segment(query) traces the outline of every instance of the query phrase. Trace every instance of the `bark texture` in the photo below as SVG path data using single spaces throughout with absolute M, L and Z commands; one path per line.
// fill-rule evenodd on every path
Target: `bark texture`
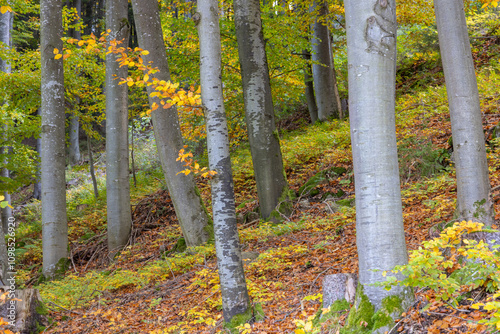
M 312 57 L 313 63 L 312 67 L 314 84 L 314 89 L 318 111 L 318 120 L 324 121 L 332 117 L 338 118 L 341 109 L 338 96 L 335 71 L 333 62 L 329 29 L 326 24 L 328 9 L 326 1 L 322 0 L 316 0 L 312 6 L 312 10 L 318 10 L 318 14 L 315 21 L 312 26 L 313 35 L 311 40 L 312 48 Z
M 359 279 L 367 295 L 377 310 L 381 305 L 382 299 L 390 294 L 400 294 L 403 290 L 396 287 L 389 291 L 379 287 L 370 286 L 370 284 L 385 279 L 380 272 L 374 272 L 373 269 L 390 270 L 395 266 L 407 263 L 407 252 L 404 235 L 395 126 L 396 23 L 395 0 L 350 0 L 345 2 L 347 30 L 349 89 L 350 121 L 355 180 L 357 245 L 359 260 Z
M 118 85 L 120 78 L 126 78 L 128 74 L 128 66 L 120 67 L 117 61 L 118 55 L 111 53 L 106 56 L 106 177 L 107 199 L 107 218 L 108 250 L 111 257 L 127 244 L 131 228 L 131 221 L 129 171 L 128 134 L 128 92 L 127 85 Z M 128 0 L 106 0 L 106 26 L 109 31 L 108 41 L 121 41 L 121 46 L 127 47 L 129 34 L 128 11 Z
M 63 58 L 55 59 L 53 49 L 62 50 L 63 44 L 61 39 L 63 35 L 62 24 L 62 2 L 58 0 L 42 0 L 40 4 L 41 18 L 41 106 L 42 124 L 41 135 L 42 139 L 41 156 L 42 218 L 43 252 L 43 275 L 51 279 L 56 273 L 59 260 L 67 258 L 68 239 L 67 232 L 65 164 L 65 122 Z
M 47 319 L 37 312 L 43 307 L 39 290 L 33 289 L 14 290 L 12 285 L 0 287 L 1 291 L 8 291 L 8 294 L 4 304 L 0 305 L 0 317 L 4 318 L 10 324 L 1 328 L 4 329 L 8 329 L 15 333 L 24 334 L 30 334 L 39 332 L 39 328 L 47 324 Z
M 177 173 L 185 169 L 182 162 L 176 161 L 179 152 L 183 147 L 183 141 L 179 123 L 178 113 L 175 107 L 165 109 L 161 108 L 152 111 L 152 119 L 156 143 L 165 179 L 187 246 L 199 245 L 209 240 L 210 234 L 211 222 L 196 187 L 195 181 L 192 174 L 186 175 Z M 138 35 L 139 47 L 150 52 L 142 57 L 145 64 L 150 64 L 160 70 L 150 76 L 159 80 L 170 81 L 170 75 L 161 25 L 158 4 L 157 0 L 132 0 L 135 23 Z M 150 106 L 154 103 L 161 106 L 159 97 L 149 97 Z M 149 95 L 155 91 L 153 86 L 148 86 L 147 90 Z
M 245 280 L 236 221 L 234 193 L 229 147 L 227 122 L 225 114 L 222 90 L 221 71 L 221 48 L 218 12 L 218 2 L 214 0 L 199 0 L 197 8 L 199 20 L 197 25 L 200 44 L 200 73 L 202 104 L 205 111 L 209 168 L 217 172 L 212 181 L 212 204 L 216 252 L 222 297 L 223 313 L 225 321 L 229 322 L 235 315 L 245 313 L 250 305 L 248 293 Z
M 280 200 L 288 200 L 282 196 L 289 190 L 284 172 L 279 140 L 276 131 L 268 67 L 262 28 L 260 4 L 260 0 L 234 0 L 235 24 L 241 70 L 246 118 L 250 147 L 258 194 L 261 214 L 263 218 L 268 218 L 279 204 Z
M 460 219 L 479 221 L 489 226 L 494 222 L 494 213 L 488 171 L 478 89 L 465 17 L 463 1 L 451 1 L 435 0 L 434 2 L 440 47 L 445 78 L 450 112 L 457 183 L 457 209 Z

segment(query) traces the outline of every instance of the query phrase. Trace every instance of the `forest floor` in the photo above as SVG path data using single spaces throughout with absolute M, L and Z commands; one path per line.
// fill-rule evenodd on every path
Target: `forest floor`
M 157 177 L 150 177 L 147 184 L 133 194 L 133 230 L 129 245 L 113 263 L 108 263 L 105 234 L 105 207 L 100 199 L 95 205 L 81 204 L 76 200 L 70 211 L 71 266 L 62 280 L 36 284 L 40 260 L 39 249 L 24 246 L 23 260 L 25 285 L 39 288 L 48 311 L 49 324 L 43 333 L 216 333 L 223 330 L 220 293 L 213 245 L 200 246 L 182 253 L 171 252 L 181 235 L 170 199 Z M 282 148 L 289 185 L 297 194 L 292 213 L 283 216 L 283 223 L 273 224 L 257 219 L 255 212 L 258 206 L 248 150 L 237 150 L 233 160 L 237 213 L 248 288 L 253 303 L 261 303 L 265 314 L 264 319 L 241 329 L 245 333 L 319 333 L 303 326 L 321 307 L 322 280 L 326 275 L 357 272 L 356 236 L 353 177 L 348 122 L 336 120 L 316 125 L 303 125 L 307 115 L 303 110 L 281 122 Z M 413 93 L 398 96 L 396 116 L 406 242 L 409 250 L 417 250 L 424 241 L 436 235 L 429 232 L 433 226 L 453 221 L 456 202 L 456 186 L 449 142 L 451 134 L 445 88 L 437 83 Z M 477 321 L 490 317 L 488 312 L 471 308 L 472 303 L 487 298 L 484 289 L 475 290 L 456 307 L 436 298 L 433 289 L 418 289 L 415 303 L 399 320 L 391 333 L 486 333 L 487 327 Z M 494 190 L 495 211 L 499 213 L 500 149 L 491 129 L 497 125 L 500 115 L 498 110 L 500 75 L 499 68 L 485 67 L 478 74 L 484 125 L 487 140 L 491 184 Z M 322 170 L 325 176 L 310 192 L 299 193 L 300 187 Z M 322 333 L 335 333 L 346 320 L 346 314 L 340 314 L 336 324 L 323 324 Z M 210 207 L 210 188 L 207 180 L 199 179 L 198 183 L 206 204 Z M 24 233 L 33 240 L 40 238 L 38 230 Z M 334 172 L 331 167 L 340 167 L 345 170 Z

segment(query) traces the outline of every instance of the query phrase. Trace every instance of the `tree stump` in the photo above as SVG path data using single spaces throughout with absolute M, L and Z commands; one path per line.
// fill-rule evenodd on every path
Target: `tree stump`
M 323 280 L 323 308 L 327 308 L 337 301 L 344 299 L 350 303 L 354 302 L 358 280 L 357 274 L 347 274 L 342 273 L 338 274 L 329 275 L 325 276 Z
M 37 327 L 45 324 L 44 316 L 41 313 L 42 306 L 41 299 L 38 289 L 31 289 L 15 290 L 15 296 L 7 285 L 0 288 L 2 290 L 2 294 L 6 292 L 8 293 L 7 297 L 2 305 L 0 305 L 0 317 L 9 323 L 5 327 L 0 329 L 8 329 L 15 333 L 26 334 L 37 333 Z

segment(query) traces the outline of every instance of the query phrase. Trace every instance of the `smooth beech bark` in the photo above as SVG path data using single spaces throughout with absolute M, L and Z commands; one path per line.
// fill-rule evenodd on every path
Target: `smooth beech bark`
M 312 68 L 314 84 L 314 91 L 316 99 L 316 103 L 318 110 L 318 119 L 323 122 L 332 117 L 338 118 L 341 110 L 340 101 L 338 95 L 335 70 L 332 55 L 330 35 L 326 20 L 327 20 L 328 10 L 327 4 L 325 0 L 315 0 L 311 10 L 314 11 L 317 7 L 318 14 L 312 26 L 313 35 L 311 39 L 312 49 L 312 57 L 313 63 Z
M 128 85 L 119 85 L 119 78 L 126 78 L 128 74 L 128 66 L 121 67 L 117 61 L 118 55 L 111 53 L 106 56 L 106 177 L 107 199 L 107 228 L 109 257 L 111 258 L 127 244 L 131 228 L 130 192 L 129 175 L 128 130 Z M 106 28 L 109 32 L 108 41 L 114 41 L 121 42 L 120 46 L 127 47 L 129 34 L 128 11 L 128 0 L 106 0 Z
M 63 58 L 55 59 L 54 49 L 63 50 L 63 44 L 61 39 L 63 35 L 62 22 L 62 2 L 58 0 L 41 0 L 40 6 L 41 16 L 41 107 L 42 124 L 41 133 L 42 140 L 41 158 L 42 215 L 43 275 L 48 278 L 54 278 L 61 259 L 67 258 L 68 240 L 68 232 L 66 208 L 65 155 L 65 119 Z
M 395 125 L 395 85 L 396 63 L 396 5 L 394 0 L 346 0 L 345 7 L 347 31 L 350 125 L 355 181 L 357 246 L 359 261 L 359 282 L 363 285 L 365 293 L 376 309 L 380 308 L 382 299 L 390 295 L 399 294 L 405 301 L 413 297 L 402 288 L 394 287 L 390 290 L 369 285 L 378 281 L 385 281 L 381 271 L 393 269 L 397 265 L 406 264 L 408 260 L 404 233 Z
M 221 75 L 221 47 L 217 0 L 198 0 L 196 19 L 200 45 L 200 74 L 202 105 L 205 111 L 209 168 L 217 173 L 211 181 L 212 201 L 216 253 L 222 298 L 224 320 L 228 322 L 236 315 L 244 313 L 251 307 L 245 280 L 236 221 L 233 180 L 229 150 L 228 129 L 224 106 Z
M 193 246 L 202 244 L 209 240 L 210 236 L 211 222 L 198 191 L 192 174 L 186 175 L 177 173 L 185 169 L 182 162 L 176 161 L 179 152 L 183 147 L 183 141 L 179 123 L 178 113 L 175 107 L 165 109 L 161 108 L 152 111 L 152 118 L 156 144 L 162 165 L 164 176 L 187 246 Z M 157 0 L 132 0 L 135 23 L 137 31 L 139 47 L 150 52 L 143 56 L 144 63 L 157 68 L 158 72 L 150 74 L 151 79 L 155 78 L 166 81 L 170 81 L 170 75 L 161 25 L 158 4 Z M 154 103 L 161 107 L 160 98 L 149 96 L 155 91 L 153 86 L 147 86 L 150 106 Z
M 479 97 L 463 4 L 462 0 L 453 1 L 434 0 L 440 48 L 445 78 L 450 113 L 457 182 L 457 210 L 459 219 L 479 221 L 490 227 L 494 220 L 494 213 L 486 154 Z
M 234 0 L 234 6 L 235 24 L 239 58 L 241 70 L 247 129 L 260 207 L 260 213 L 263 218 L 268 218 L 281 202 L 288 200 L 288 186 L 284 171 L 279 139 L 276 131 L 273 105 L 267 60 L 262 28 L 260 4 L 260 0 Z

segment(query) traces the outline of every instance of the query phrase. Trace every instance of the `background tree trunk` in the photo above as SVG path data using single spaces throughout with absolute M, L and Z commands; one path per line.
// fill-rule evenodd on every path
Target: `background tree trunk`
M 457 209 L 460 219 L 479 221 L 489 226 L 494 222 L 494 212 L 491 194 L 480 106 L 477 84 L 464 11 L 463 1 L 450 1 L 434 0 L 440 47 L 450 112 L 457 183 Z
M 375 282 L 385 280 L 381 271 L 390 270 L 395 266 L 407 263 L 407 252 L 404 235 L 395 126 L 396 23 L 395 0 L 378 0 L 374 7 L 373 0 L 350 0 L 345 2 L 347 31 L 349 95 L 351 136 L 355 179 L 357 245 L 359 261 L 359 280 L 364 287 L 364 291 L 377 310 L 381 306 L 382 299 L 389 295 L 400 294 L 405 290 L 395 287 L 388 291 L 383 288 L 368 285 Z M 374 273 L 373 269 L 382 270 Z
M 69 161 L 70 165 L 75 165 L 80 163 L 81 157 L 80 151 L 79 130 L 80 124 L 79 120 L 78 113 L 73 111 L 70 118 L 69 137 Z M 76 10 L 80 19 L 82 13 L 81 8 L 81 0 L 73 0 L 73 6 Z M 79 29 L 75 29 L 69 33 L 72 35 L 70 36 L 78 40 L 82 39 L 81 38 L 81 33 Z M 80 97 L 76 97 L 76 106 L 74 106 L 75 110 L 79 108 Z
M 238 50 L 242 79 L 247 128 L 260 206 L 260 213 L 263 218 L 268 218 L 280 203 L 278 202 L 288 200 L 288 184 L 285 176 L 279 140 L 275 126 L 273 105 L 267 60 L 262 29 L 260 5 L 260 0 L 234 0 L 235 27 L 238 45 Z
M 311 40 L 312 48 L 313 71 L 314 89 L 318 111 L 318 119 L 324 121 L 332 117 L 338 118 L 341 107 L 337 98 L 338 94 L 336 91 L 336 78 L 331 48 L 330 34 L 327 24 L 327 19 L 328 9 L 326 1 L 322 0 L 316 0 L 313 5 L 312 10 L 314 11 L 318 7 L 318 13 L 312 28 L 313 32 L 313 36 Z
M 176 161 L 179 152 L 183 147 L 183 142 L 177 110 L 174 106 L 168 109 L 159 108 L 151 112 L 156 143 L 165 179 L 187 246 L 195 246 L 206 242 L 210 237 L 211 222 L 198 191 L 192 174 L 186 175 L 177 173 L 185 169 L 181 161 Z M 161 25 L 158 4 L 157 0 L 132 0 L 135 21 L 138 34 L 139 47 L 150 52 L 143 56 L 145 65 L 151 62 L 153 67 L 157 67 L 159 71 L 150 76 L 165 81 L 170 81 L 170 75 Z M 161 107 L 160 98 L 149 96 L 155 91 L 153 86 L 147 86 L 150 106 L 155 103 Z
M 64 96 L 64 81 L 63 62 L 62 58 L 54 59 L 54 48 L 62 52 L 63 44 L 61 39 L 63 35 L 62 24 L 62 2 L 58 0 L 42 0 L 40 4 L 41 20 L 41 102 L 42 127 L 41 132 L 42 140 L 41 157 L 42 212 L 43 260 L 43 273 L 46 278 L 54 278 L 60 260 L 67 258 L 68 238 L 68 231 L 66 209 L 65 154 L 65 119 Z
M 118 55 L 111 53 L 106 56 L 106 177 L 107 199 L 107 227 L 109 256 L 111 258 L 122 248 L 127 244 L 131 228 L 130 192 L 129 175 L 128 130 L 128 90 L 127 85 L 118 85 L 120 78 L 126 78 L 128 74 L 128 66 L 120 67 L 117 61 Z M 110 30 L 108 41 L 116 40 L 121 42 L 120 46 L 127 48 L 129 32 L 128 13 L 128 0 L 106 0 L 106 29 Z
M 245 280 L 236 221 L 234 193 L 229 146 L 227 123 L 224 107 L 221 76 L 221 47 L 218 14 L 218 2 L 214 0 L 198 0 L 198 15 L 200 19 L 197 26 L 200 44 L 200 75 L 202 103 L 205 111 L 209 168 L 217 172 L 212 181 L 212 207 L 214 223 L 215 244 L 221 290 L 224 320 L 228 322 L 236 315 L 246 312 L 250 304 Z
M 33 193 L 32 197 L 38 200 L 41 200 L 41 166 L 38 162 L 36 170 L 36 177 L 34 185 Z M 41 144 L 42 142 L 40 137 L 36 139 L 36 149 L 37 155 L 41 162 Z M 37 115 L 41 116 L 41 110 L 39 107 L 37 110 Z
M 316 103 L 314 92 L 314 89 L 312 73 L 312 67 L 309 62 L 311 59 L 311 53 L 307 50 L 303 50 L 302 56 L 307 62 L 304 68 L 304 73 L 305 93 L 309 114 L 311 119 L 311 123 L 314 124 L 318 119 L 318 109 Z

